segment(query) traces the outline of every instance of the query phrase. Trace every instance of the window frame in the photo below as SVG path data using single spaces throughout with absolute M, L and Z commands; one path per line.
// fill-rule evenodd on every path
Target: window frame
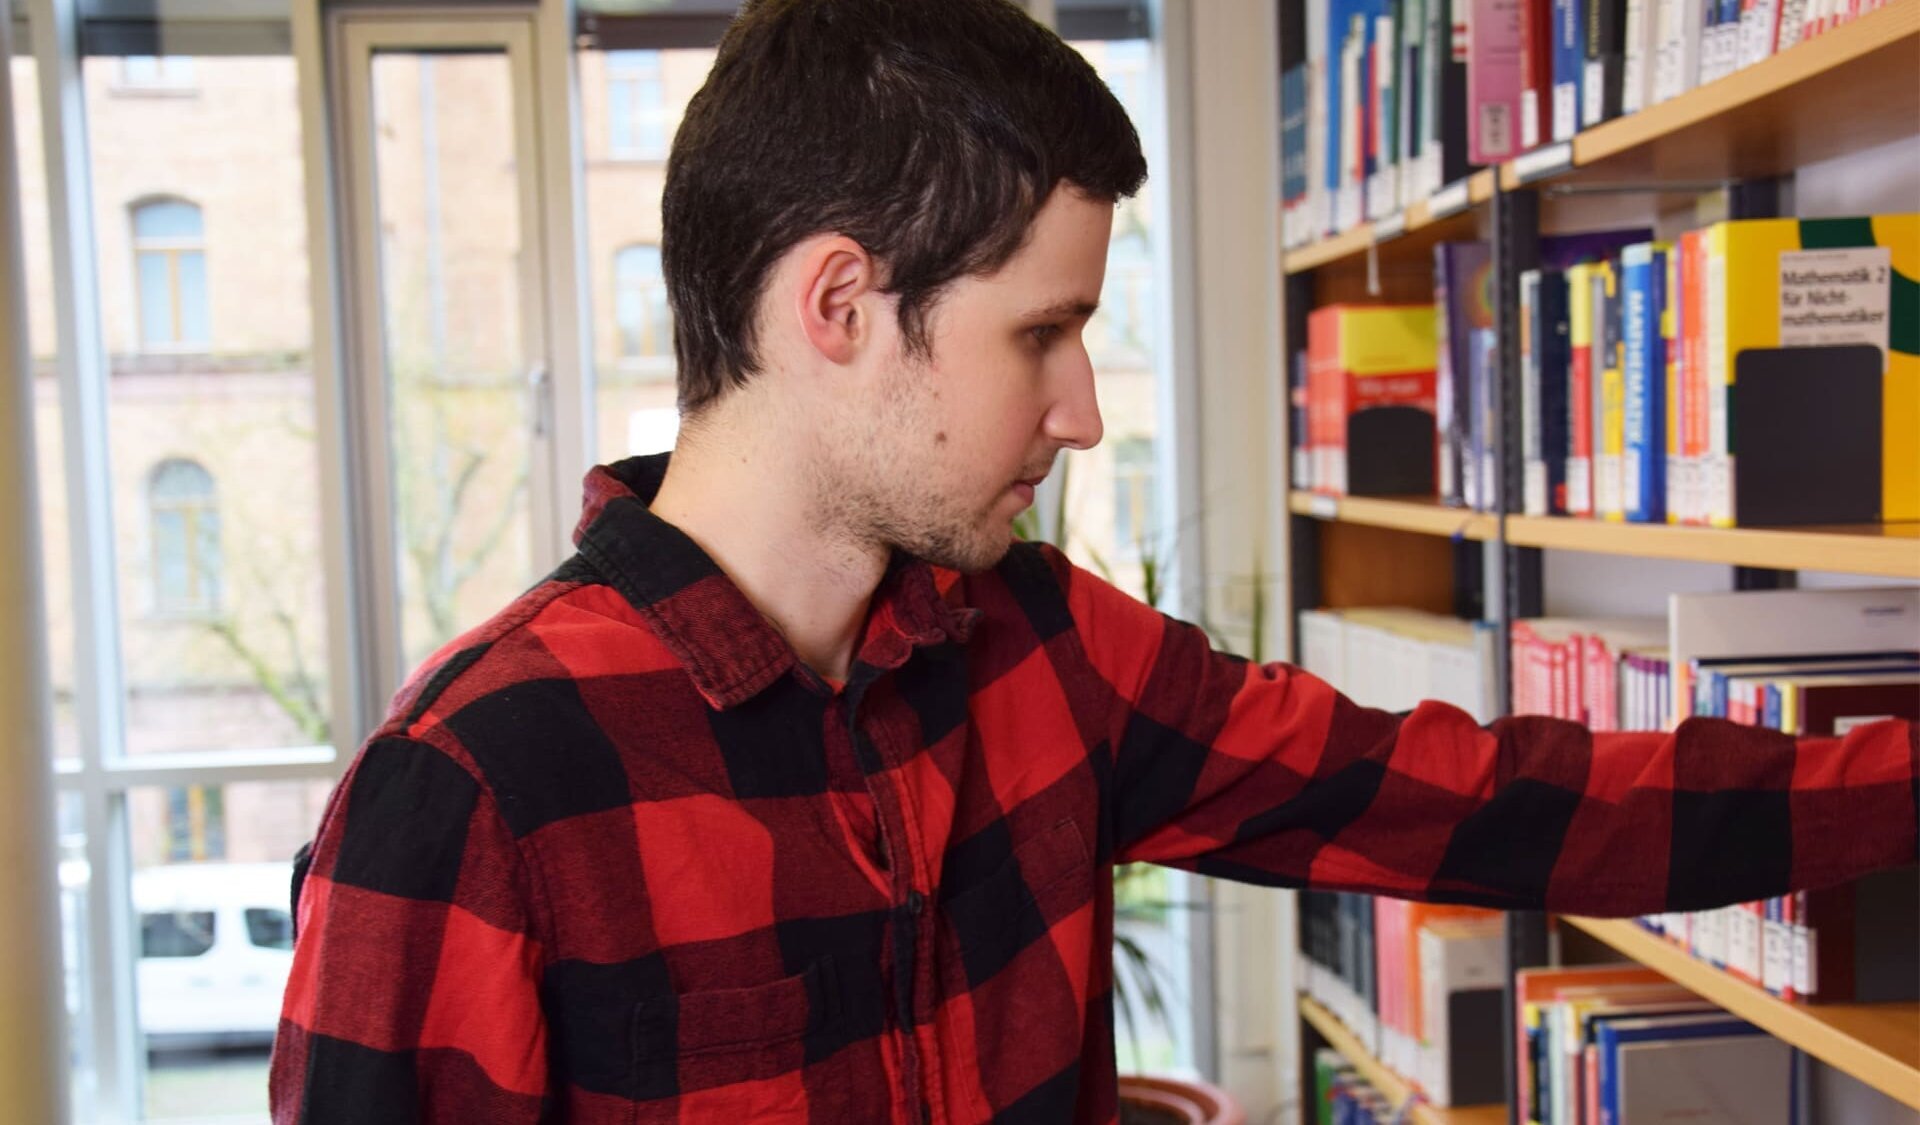
M 200 354 L 209 351 L 212 335 L 210 280 L 208 272 L 204 208 L 187 198 L 171 195 L 138 197 L 127 208 L 133 268 L 133 295 L 134 338 L 137 351 L 144 354 Z M 166 312 L 171 329 L 170 338 L 161 341 L 148 338 L 147 331 L 150 293 L 146 289 L 144 263 L 152 256 L 166 262 Z M 200 232 L 193 236 L 165 236 L 141 235 L 139 226 L 141 212 L 170 204 L 192 208 Z M 187 302 L 181 266 L 184 259 L 197 255 L 200 263 L 200 305 L 207 338 L 202 340 L 186 339 Z

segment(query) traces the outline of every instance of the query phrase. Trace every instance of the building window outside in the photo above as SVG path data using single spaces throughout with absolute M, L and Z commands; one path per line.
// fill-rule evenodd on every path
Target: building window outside
M 167 862 L 202 862 L 222 860 L 226 855 L 226 839 L 223 792 L 219 786 L 194 785 L 172 787 L 167 792 Z
M 220 520 L 214 480 L 204 467 L 191 460 L 170 459 L 157 466 L 150 476 L 148 491 L 156 613 L 173 616 L 209 616 L 219 611 L 221 588 Z
M 1137 230 L 1126 230 L 1116 236 L 1109 246 L 1107 272 L 1100 311 L 1095 315 L 1102 323 L 1098 341 L 1102 365 L 1141 365 L 1151 362 L 1151 319 L 1153 308 L 1151 249 L 1144 233 Z
M 661 52 L 653 50 L 624 50 L 607 52 L 610 148 L 613 159 L 659 161 L 666 159 L 675 117 L 666 103 Z
M 178 349 L 204 348 L 211 338 L 203 219 L 200 207 L 181 200 L 155 200 L 133 208 L 133 227 L 140 341 L 145 348 Z
M 119 81 L 121 89 L 144 91 L 158 90 L 167 91 L 191 90 L 194 84 L 193 58 L 187 56 L 126 56 L 121 61 Z
M 662 357 L 672 355 L 672 323 L 658 246 L 642 244 L 625 247 L 616 254 L 616 317 L 619 334 L 619 353 L 622 359 Z

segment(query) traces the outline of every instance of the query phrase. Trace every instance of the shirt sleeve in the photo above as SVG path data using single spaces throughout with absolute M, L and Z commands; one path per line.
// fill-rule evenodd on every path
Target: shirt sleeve
M 537 992 L 543 963 L 528 872 L 488 790 L 455 757 L 422 741 L 391 736 L 370 741 L 329 800 L 297 907 L 297 941 L 268 1081 L 274 1125 L 331 1125 L 378 1120 L 450 1125 L 482 1121 L 507 1125 L 540 1121 L 547 1081 L 546 1030 Z
M 1690 719 L 1670 733 L 1593 733 L 1581 724 L 1540 717 L 1513 717 L 1483 728 L 1458 707 L 1427 701 L 1403 716 L 1361 707 L 1295 666 L 1254 663 L 1213 651 L 1201 630 L 1167 617 L 1053 555 L 1087 658 L 1115 695 L 1108 796 L 1116 862 L 1147 861 L 1256 884 L 1358 891 L 1437 901 L 1607 916 L 1699 909 L 1830 885 L 1917 859 L 1920 739 L 1912 722 L 1882 720 L 1838 738 L 1799 738 L 1718 720 Z

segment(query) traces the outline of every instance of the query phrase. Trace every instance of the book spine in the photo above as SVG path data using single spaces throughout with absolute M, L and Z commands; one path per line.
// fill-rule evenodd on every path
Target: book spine
M 1520 149 L 1529 150 L 1549 139 L 1551 127 L 1551 100 L 1553 80 L 1553 10 L 1556 0 L 1519 0 L 1520 6 Z
M 1568 419 L 1569 451 L 1567 466 L 1567 508 L 1570 515 L 1591 516 L 1593 509 L 1592 482 L 1592 397 L 1591 268 L 1585 265 L 1577 265 L 1568 270 L 1569 358 Z
M 1621 113 L 1626 114 L 1635 113 L 1646 107 L 1653 67 L 1653 44 L 1651 32 L 1654 22 L 1655 0 L 1627 0 L 1625 16 L 1625 36 L 1623 48 L 1623 72 L 1621 94 Z
M 1627 520 L 1634 522 L 1662 522 L 1664 443 L 1665 368 L 1660 327 L 1664 277 L 1664 251 L 1656 244 L 1635 244 L 1623 253 L 1623 277 L 1625 372 L 1625 456 L 1623 468 L 1623 489 Z
M 1618 522 L 1625 519 L 1623 484 L 1625 398 L 1619 269 L 1616 263 L 1609 262 L 1602 265 L 1603 301 L 1595 332 L 1602 333 L 1601 406 L 1599 417 L 1601 440 L 1596 485 L 1596 503 L 1600 516 L 1606 520 Z
M 1662 450 L 1657 456 L 1661 466 L 1661 496 L 1665 522 L 1677 523 L 1674 467 L 1679 452 L 1678 403 L 1679 385 L 1676 368 L 1678 351 L 1676 344 L 1679 309 L 1677 275 L 1677 256 L 1670 247 L 1662 257 L 1661 295 L 1658 305 L 1660 321 L 1660 351 L 1663 411 L 1663 422 L 1660 428 Z
M 1539 331 L 1539 304 L 1540 270 L 1523 271 L 1519 280 L 1519 305 L 1521 401 L 1521 435 L 1523 475 L 1522 508 L 1527 515 L 1546 515 L 1546 478 L 1541 435 L 1541 413 Z
M 1518 152 L 1521 103 L 1521 15 L 1524 0 L 1460 0 L 1473 6 L 1473 18 L 1466 27 L 1469 38 L 1469 62 L 1467 66 L 1467 151 L 1472 163 L 1499 163 Z
M 1568 413 L 1570 368 L 1569 291 L 1565 272 L 1544 269 L 1541 276 L 1539 300 L 1540 335 L 1535 338 L 1540 374 L 1542 455 L 1546 476 L 1546 508 L 1549 514 L 1563 515 L 1568 512 L 1567 462 L 1570 451 L 1570 427 Z
M 1556 141 L 1570 139 L 1579 129 L 1586 57 L 1586 33 L 1585 8 L 1593 0 L 1552 0 L 1553 14 L 1551 137 Z
M 1734 526 L 1737 499 L 1734 495 L 1733 462 L 1729 405 L 1732 364 L 1728 336 L 1728 259 L 1730 228 L 1724 223 L 1709 228 L 1706 235 L 1705 292 L 1702 325 L 1705 336 L 1705 389 L 1708 422 L 1707 513 L 1709 525 L 1724 528 Z

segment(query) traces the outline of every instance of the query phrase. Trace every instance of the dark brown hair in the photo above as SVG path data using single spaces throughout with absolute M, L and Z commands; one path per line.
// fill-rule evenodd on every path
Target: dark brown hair
M 1064 182 L 1095 200 L 1116 201 L 1137 193 L 1147 174 L 1139 139 L 1122 106 L 1082 56 L 1008 0 L 754 0 L 729 27 L 708 78 L 689 106 L 670 153 L 663 202 L 663 268 L 674 315 L 680 407 L 691 415 L 758 372 L 755 313 L 770 268 L 793 244 L 818 233 L 841 233 L 860 243 L 880 263 L 909 349 L 927 352 L 927 316 L 945 286 L 962 276 L 992 273 L 1017 252 L 1035 215 L 1053 189 Z

